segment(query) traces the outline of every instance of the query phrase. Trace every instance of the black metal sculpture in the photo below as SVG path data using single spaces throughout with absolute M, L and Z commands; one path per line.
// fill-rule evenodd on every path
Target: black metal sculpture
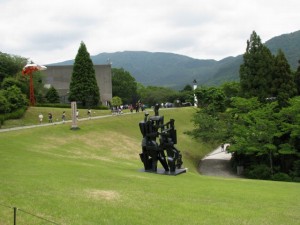
M 181 173 L 186 172 L 186 169 L 182 169 L 181 167 L 183 163 L 182 160 L 182 156 L 179 150 L 173 145 L 177 144 L 177 137 L 176 130 L 174 124 L 175 120 L 173 118 L 168 122 L 164 124 L 164 117 L 158 115 L 159 106 L 158 104 L 154 106 L 155 116 L 151 116 L 148 118 L 149 115 L 146 111 L 144 120 L 139 123 L 140 130 L 143 136 L 142 143 L 142 153 L 140 153 L 140 158 L 144 165 L 145 172 L 158 172 L 157 165 L 158 160 L 162 165 L 165 171 L 163 172 L 166 174 L 177 174 Z M 159 143 L 155 140 L 159 137 Z

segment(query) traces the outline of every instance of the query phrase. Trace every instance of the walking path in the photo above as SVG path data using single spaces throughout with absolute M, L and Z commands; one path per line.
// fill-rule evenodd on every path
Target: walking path
M 199 171 L 202 175 L 213 176 L 232 177 L 236 177 L 236 178 L 240 177 L 233 171 L 230 165 L 231 154 L 226 152 L 227 151 L 222 151 L 222 150 L 221 146 L 220 146 L 212 152 L 204 157 L 200 162 Z M 228 144 L 224 146 L 226 150 L 226 147 Z
M 16 127 L 4 129 L 0 129 L 0 133 L 3 132 L 18 130 L 33 128 L 38 127 L 46 126 L 50 126 L 59 124 L 68 123 L 72 123 L 72 120 L 66 120 L 65 122 L 61 122 L 45 123 L 35 125 L 31 125 L 19 127 Z M 117 116 L 115 115 L 109 114 L 111 115 L 96 116 L 89 118 L 81 118 L 77 121 L 91 120 L 89 119 L 95 120 L 93 119 L 107 118 L 105 117 Z M 120 115 L 129 114 L 131 113 L 121 113 L 123 114 L 118 114 Z

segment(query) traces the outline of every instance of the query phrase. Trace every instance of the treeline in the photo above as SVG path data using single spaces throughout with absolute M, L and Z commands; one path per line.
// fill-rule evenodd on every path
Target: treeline
M 0 125 L 4 123 L 5 120 L 10 119 L 16 119 L 22 117 L 27 108 L 29 104 L 29 76 L 22 76 L 22 70 L 25 65 L 29 62 L 27 58 L 22 57 L 0 52 Z M 57 91 L 53 88 L 48 89 L 44 88 L 42 81 L 42 73 L 38 71 L 35 72 L 33 77 L 34 87 L 34 91 L 37 103 L 55 103 L 59 102 L 59 97 Z
M 290 181 L 300 181 L 300 84 L 300 64 L 297 71 L 291 71 L 290 67 L 282 51 L 279 50 L 276 55 L 272 55 L 269 49 L 261 43 L 260 38 L 254 31 L 247 42 L 246 52 L 243 56 L 243 63 L 240 67 L 240 82 L 225 83 L 220 87 L 201 87 L 195 90 L 198 101 L 199 110 L 195 115 L 193 119 L 196 128 L 192 131 L 187 133 L 205 142 L 229 143 L 228 151 L 233 154 L 232 161 L 233 168 L 242 167 L 244 170 L 244 176 L 255 179 L 266 179 Z

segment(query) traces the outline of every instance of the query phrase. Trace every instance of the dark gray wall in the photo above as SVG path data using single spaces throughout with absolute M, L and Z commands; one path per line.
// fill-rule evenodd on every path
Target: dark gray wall
M 73 65 L 69 65 L 65 66 L 47 66 L 47 70 L 43 71 L 44 75 L 43 81 L 48 88 L 51 84 L 58 92 L 61 98 L 62 102 L 67 101 L 68 95 L 69 87 L 73 70 Z M 97 82 L 99 89 L 100 95 L 100 99 L 103 105 L 105 105 L 107 101 L 111 101 L 112 95 L 112 82 L 111 65 L 94 65 L 95 73 Z

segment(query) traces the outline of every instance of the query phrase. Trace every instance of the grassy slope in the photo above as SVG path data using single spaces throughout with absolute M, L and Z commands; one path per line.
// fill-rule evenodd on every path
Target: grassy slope
M 0 133 L 0 203 L 13 206 L 62 224 L 219 224 L 299 224 L 300 218 L 299 212 L 300 204 L 300 184 L 292 183 L 211 177 L 202 176 L 197 173 L 197 161 L 210 150 L 208 146 L 203 146 L 182 133 L 193 127 L 189 120 L 194 108 L 183 108 L 163 111 L 159 113 L 165 116 L 165 121 L 174 117 L 178 135 L 178 147 L 183 153 L 184 166 L 190 168 L 188 173 L 174 177 L 144 173 L 138 170 L 143 167 L 139 159 L 141 136 L 137 123 L 143 118 L 142 114 L 137 114 L 118 116 L 95 120 L 79 121 L 79 131 L 70 131 L 70 124 L 55 125 L 5 133 Z M 18 224 L 45 224 L 45 221 L 32 217 L 18 210 Z M 12 224 L 13 210 L 0 206 L 0 225 Z

